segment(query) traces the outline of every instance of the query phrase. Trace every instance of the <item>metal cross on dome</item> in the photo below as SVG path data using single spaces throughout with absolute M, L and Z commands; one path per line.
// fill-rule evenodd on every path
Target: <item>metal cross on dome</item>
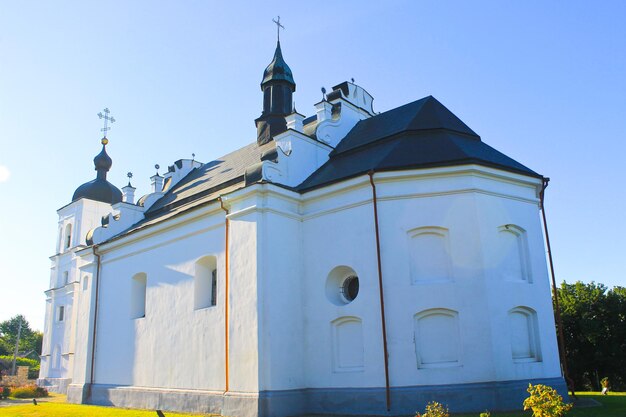
M 101 112 L 97 114 L 100 119 L 104 119 L 104 127 L 100 130 L 104 133 L 103 135 L 103 139 L 105 139 L 107 135 L 107 131 L 111 129 L 112 128 L 108 127 L 108 122 L 112 123 L 116 122 L 115 121 L 114 117 L 110 116 L 109 117 L 110 111 L 108 108 L 103 109 L 104 114 Z
M 285 28 L 280 22 L 280 16 L 278 16 L 277 19 L 272 19 L 272 20 L 277 26 L 277 36 L 279 42 L 280 40 L 280 32 L 279 32 L 282 27 L 283 31 Z

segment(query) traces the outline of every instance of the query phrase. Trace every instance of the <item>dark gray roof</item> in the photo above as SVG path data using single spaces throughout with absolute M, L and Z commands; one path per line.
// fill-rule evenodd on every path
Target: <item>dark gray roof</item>
M 260 146 L 255 142 L 217 159 L 194 169 L 170 189 L 166 191 L 165 195 L 156 202 L 146 211 L 144 219 L 132 227 L 128 231 L 140 228 L 160 221 L 171 216 L 215 199 L 220 195 L 244 187 L 246 183 L 246 172 L 255 166 L 261 164 L 261 159 L 264 154 L 271 154 L 275 147 L 274 141 Z
M 474 163 L 535 177 L 542 177 L 528 168 L 482 142 L 479 136 L 433 97 L 431 96 L 358 122 L 355 126 L 330 154 L 330 159 L 294 190 L 302 192 L 367 173 L 372 170 L 383 171 L 461 165 Z M 260 146 L 255 142 L 193 170 L 145 212 L 145 218 L 120 235 L 149 226 L 201 205 L 212 202 L 218 197 L 261 180 L 260 169 L 262 161 L 276 158 L 275 142 L 271 141 Z M 309 125 L 314 126 L 313 119 L 309 118 Z
M 301 184 L 297 189 L 302 192 L 338 181 L 364 174 L 372 170 L 383 171 L 469 164 L 475 163 L 535 177 L 540 175 L 484 143 L 477 134 L 431 95 L 422 99 L 361 121 L 356 125 L 331 153 L 328 161 Z
M 122 201 L 122 192 L 116 187 L 105 179 L 97 178 L 79 186 L 75 191 L 72 198 L 72 202 L 76 201 L 82 198 L 108 203 L 113 205 Z

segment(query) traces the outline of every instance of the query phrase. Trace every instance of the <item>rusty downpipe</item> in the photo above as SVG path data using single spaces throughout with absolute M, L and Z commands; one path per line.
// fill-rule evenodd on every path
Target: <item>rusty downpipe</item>
M 553 261 L 550 242 L 544 204 L 545 190 L 549 184 L 550 178 L 544 177 L 542 181 L 542 188 L 540 194 L 540 207 L 542 215 L 544 231 L 546 242 L 548 258 L 550 268 L 554 306 L 554 313 L 557 326 L 559 351 L 562 367 L 562 371 L 568 388 L 572 393 L 572 398 L 576 398 L 573 382 L 569 376 L 566 355 L 565 341 L 564 336 L 562 319 L 555 276 Z
M 224 392 L 229 392 L 229 217 L 228 219 L 229 211 L 224 205 L 224 199 L 220 196 L 218 199 L 221 208 L 225 213 L 225 279 L 224 290 L 225 294 L 224 309 L 225 333 L 225 387 Z
M 91 358 L 90 371 L 90 380 L 87 395 L 87 399 L 91 399 L 92 393 L 92 388 L 95 380 L 94 376 L 96 343 L 98 310 L 99 300 L 100 273 L 101 267 L 101 255 L 97 253 L 98 245 L 93 245 L 93 253 L 96 258 L 95 288 L 94 311 L 94 317 L 93 321 Z
M 378 216 L 376 187 L 373 179 L 374 171 L 372 170 L 368 172 L 369 179 L 372 189 L 372 198 L 374 214 L 374 218 L 376 242 L 377 261 L 379 289 L 380 305 L 380 310 L 382 330 L 384 357 L 385 380 L 386 388 L 386 401 L 387 411 L 390 411 L 391 407 L 389 368 L 389 362 L 387 342 L 387 337 L 385 313 L 382 268 L 380 246 L 380 240 Z

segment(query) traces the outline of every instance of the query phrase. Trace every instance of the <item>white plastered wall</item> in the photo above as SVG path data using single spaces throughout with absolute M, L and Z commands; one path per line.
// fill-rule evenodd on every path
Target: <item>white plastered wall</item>
M 464 383 L 531 378 L 556 377 L 560 375 L 536 192 L 540 181 L 479 167 L 417 171 L 376 175 L 384 288 L 385 293 L 391 386 Z M 384 374 L 373 212 L 370 182 L 364 177 L 303 195 L 303 254 L 303 274 L 306 381 L 307 387 L 355 387 L 384 386 Z M 419 368 L 416 356 L 414 324 L 415 314 L 437 307 L 457 312 L 460 345 L 458 364 Z M 412 283 L 407 232 L 418 227 L 438 227 L 447 229 L 452 267 L 452 282 Z M 533 283 L 497 282 L 498 268 L 488 263 L 497 251 L 498 227 L 508 223 L 518 225 L 526 230 Z M 507 328 L 508 311 L 520 305 L 535 310 L 538 318 L 541 362 L 515 363 L 511 356 L 510 335 Z M 363 322 L 364 367 L 352 372 L 339 370 L 332 364 L 333 350 L 332 322 L 342 317 L 355 317 Z M 327 299 L 324 290 L 327 274 L 338 265 L 350 266 L 359 275 L 360 289 L 357 299 L 345 306 L 336 306 Z
M 108 204 L 86 199 L 81 199 L 65 206 L 57 211 L 59 217 L 58 228 L 60 232 L 55 247 L 55 254 L 51 258 L 51 270 L 49 288 L 46 292 L 47 298 L 47 303 L 42 351 L 42 361 L 39 378 L 72 378 L 74 371 L 75 354 L 77 350 L 76 341 L 82 341 L 82 337 L 77 337 L 78 328 L 84 324 L 78 324 L 80 316 L 81 293 L 78 289 L 81 278 L 80 268 L 83 262 L 75 255 L 85 244 L 85 236 L 88 230 L 100 224 L 101 217 L 109 212 L 112 207 Z M 67 224 L 71 225 L 70 247 L 66 246 L 67 238 Z M 64 306 L 64 319 L 61 323 L 58 319 L 60 306 Z M 61 355 L 60 366 L 56 366 L 57 360 L 53 356 L 58 350 Z M 67 283 L 64 277 L 67 272 Z
M 224 292 L 225 279 L 224 226 L 225 213 L 215 204 L 200 213 L 196 211 L 181 219 L 174 220 L 175 226 L 167 222 L 155 231 L 141 232 L 101 247 L 102 257 L 99 307 L 97 325 L 95 383 L 163 388 L 224 391 L 225 387 Z M 256 295 L 256 215 L 238 214 L 230 221 L 230 296 L 229 321 L 230 347 L 229 351 L 230 391 L 255 392 L 258 386 Z M 216 257 L 217 271 L 217 306 L 194 310 L 194 266 L 196 261 L 207 255 Z M 138 273 L 146 273 L 147 279 L 145 318 L 130 318 L 130 287 L 132 276 Z M 240 205 L 232 208 L 236 212 Z

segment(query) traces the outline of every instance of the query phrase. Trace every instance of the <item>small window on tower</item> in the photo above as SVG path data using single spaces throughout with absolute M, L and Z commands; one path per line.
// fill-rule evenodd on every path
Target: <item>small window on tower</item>
M 69 272 L 67 271 L 66 270 L 63 274 L 63 284 L 66 285 L 68 284 L 69 280 Z
M 71 244 L 72 227 L 71 223 L 69 223 L 66 225 L 65 234 L 65 249 L 70 248 Z
M 63 322 L 64 320 L 64 306 L 59 306 L 58 311 L 58 322 Z

